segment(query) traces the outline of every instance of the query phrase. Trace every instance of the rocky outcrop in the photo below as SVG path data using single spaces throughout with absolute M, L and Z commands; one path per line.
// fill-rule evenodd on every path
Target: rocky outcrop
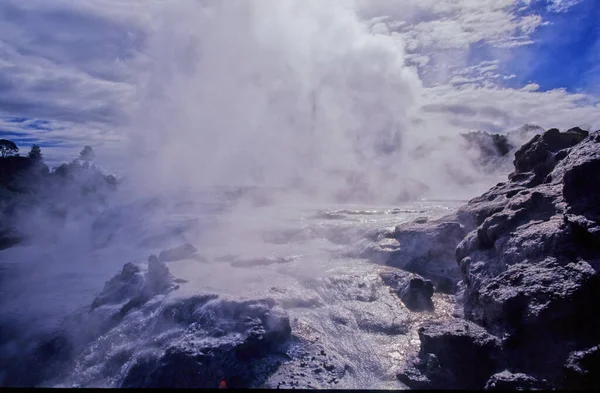
M 141 268 L 136 264 L 130 263 L 125 264 L 121 272 L 106 282 L 104 287 L 100 294 L 95 298 L 91 306 L 91 310 L 104 305 L 122 305 L 121 309 L 118 315 L 123 317 L 130 309 L 140 307 L 154 296 L 160 294 L 165 294 L 179 288 L 178 284 L 186 281 L 174 278 L 164 263 L 159 261 L 157 255 L 151 255 L 148 259 L 148 267 L 147 272 L 143 272 Z
M 419 219 L 413 222 L 397 225 L 393 231 L 382 233 L 377 243 L 368 246 L 363 252 L 361 256 L 369 258 L 374 261 L 417 274 L 433 282 L 437 291 L 445 293 L 453 293 L 456 285 L 460 278 L 460 270 L 455 261 L 454 249 L 464 237 L 466 232 L 455 216 L 448 216 L 440 219 L 431 221 Z
M 23 375 L 5 377 L 0 371 L 0 381 L 9 386 L 29 386 L 42 382 L 54 387 L 53 380 L 62 381 L 60 386 L 79 387 L 90 386 L 176 388 L 217 388 L 223 380 L 229 388 L 248 388 L 264 386 L 268 380 L 288 358 L 286 354 L 291 337 L 291 325 L 288 315 L 271 299 L 233 300 L 214 294 L 201 293 L 190 297 L 161 296 L 173 290 L 174 278 L 156 256 L 150 256 L 147 274 L 135 264 L 126 264 L 121 272 L 108 282 L 84 321 L 74 318 L 81 324 L 64 327 L 68 339 L 62 340 L 63 336 L 56 334 L 37 347 L 25 362 L 7 370 L 24 370 L 28 367 L 36 366 L 35 382 L 32 382 L 32 372 L 22 372 Z M 73 334 L 77 329 L 90 330 L 91 323 L 98 327 L 87 333 L 85 340 L 73 341 Z
M 502 342 L 501 363 L 511 373 L 491 375 L 489 366 L 479 370 L 479 363 L 485 356 L 474 362 L 476 371 L 487 375 L 489 389 L 499 386 L 538 386 L 573 387 L 596 383 L 590 371 L 599 363 L 595 360 L 582 361 L 578 359 L 596 359 L 593 348 L 600 343 L 600 317 L 594 304 L 600 296 L 600 165 L 600 131 L 589 134 L 577 128 L 563 133 L 553 129 L 534 138 L 518 150 L 515 156 L 515 170 L 506 183 L 500 183 L 459 210 L 457 216 L 461 224 L 470 231 L 456 248 L 456 259 L 460 266 L 463 283 L 461 293 L 464 318 L 483 328 Z M 428 378 L 413 378 L 419 386 L 434 386 L 428 372 L 420 373 Z M 461 382 L 456 386 L 484 388 L 483 377 L 469 384 Z M 452 375 L 458 372 L 449 365 L 441 368 Z M 423 366 L 425 357 L 421 356 L 417 365 Z M 422 338 L 422 352 L 427 353 L 426 345 Z

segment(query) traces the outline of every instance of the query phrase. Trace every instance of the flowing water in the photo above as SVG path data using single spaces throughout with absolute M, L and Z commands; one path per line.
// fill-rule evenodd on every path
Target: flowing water
M 54 329 L 63 318 L 89 306 L 105 281 L 118 272 L 125 262 L 145 263 L 149 255 L 186 242 L 194 245 L 199 251 L 193 258 L 166 263 L 172 274 L 188 281 L 167 296 L 156 296 L 144 310 L 130 315 L 118 326 L 87 344 L 87 349 L 75 359 L 66 377 L 44 382 L 43 386 L 119 386 L 131 360 L 145 349 L 156 348 L 157 341 L 170 339 L 144 330 L 163 302 L 200 293 L 213 293 L 228 299 L 271 299 L 290 316 L 293 334 L 306 342 L 314 343 L 340 361 L 348 372 L 334 384 L 335 388 L 403 388 L 396 376 L 408 353 L 418 347 L 417 327 L 423 320 L 445 317 L 453 311 L 453 296 L 434 294 L 435 312 L 411 313 L 380 279 L 379 273 L 389 268 L 359 257 L 363 249 L 375 242 L 382 231 L 420 217 L 437 218 L 452 212 L 463 202 L 455 201 L 422 201 L 392 206 L 344 204 L 327 205 L 292 201 L 274 204 L 260 198 L 225 198 L 219 193 L 166 206 L 152 201 L 128 205 L 104 214 L 89 233 L 82 226 L 74 231 L 85 232 L 86 246 L 57 241 L 41 250 L 39 246 L 18 247 L 0 252 L 0 260 L 20 259 L 30 272 L 27 280 L 17 280 L 4 286 L 4 292 L 10 295 L 10 301 L 1 301 L 3 321 L 16 321 L 31 330 Z M 283 364 L 271 380 L 299 366 L 292 360 Z M 8 356 L 7 343 L 3 343 L 4 356 Z M 66 260 L 59 261 L 62 249 Z M 116 358 L 124 359 L 111 367 Z

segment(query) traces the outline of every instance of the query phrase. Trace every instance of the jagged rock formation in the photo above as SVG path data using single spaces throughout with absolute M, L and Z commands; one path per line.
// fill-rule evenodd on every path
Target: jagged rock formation
M 590 370 L 598 370 L 597 346 L 600 342 L 600 316 L 594 307 L 600 292 L 600 131 L 589 134 L 579 129 L 572 129 L 564 133 L 552 129 L 521 147 L 515 156 L 515 172 L 511 174 L 509 182 L 499 184 L 481 196 L 472 200 L 458 212 L 459 221 L 471 231 L 456 248 L 456 255 L 464 282 L 462 297 L 465 318 L 486 329 L 488 333 L 502 341 L 501 359 L 495 367 L 480 367 L 479 361 L 474 361 L 475 373 L 481 372 L 491 378 L 487 385 L 491 388 L 509 382 L 511 387 L 531 386 L 532 381 L 546 381 L 555 387 L 582 387 L 595 383 Z M 438 354 L 422 339 L 422 347 L 417 377 L 403 378 L 409 386 L 435 386 L 434 372 L 422 366 L 429 353 Z M 440 362 L 442 369 L 457 378 L 457 386 L 484 388 L 483 378 L 471 382 L 459 377 L 452 364 Z M 503 369 L 527 377 L 498 375 Z M 457 335 L 451 332 L 446 340 L 455 340 Z
M 175 283 L 176 279 L 171 275 L 168 268 L 155 255 L 151 255 L 148 259 L 148 268 L 147 273 L 142 272 L 140 267 L 132 263 L 125 264 L 121 272 L 106 283 L 102 291 L 93 302 L 91 306 L 92 310 L 103 305 L 125 304 L 120 313 L 123 314 L 132 308 L 141 306 L 152 297 L 158 294 L 165 294 L 179 287 Z

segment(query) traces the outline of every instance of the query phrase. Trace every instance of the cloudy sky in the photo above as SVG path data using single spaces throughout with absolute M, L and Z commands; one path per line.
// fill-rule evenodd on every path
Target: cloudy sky
M 595 0 L 322 0 L 311 5 L 327 8 L 334 2 L 346 4 L 372 35 L 389 37 L 397 43 L 407 70 L 413 71 L 419 88 L 413 103 L 418 106 L 418 116 L 436 121 L 440 128 L 502 132 L 513 130 L 527 123 L 537 124 L 545 128 L 581 126 L 594 129 L 600 127 L 600 2 Z M 169 41 L 151 40 L 167 24 L 179 24 L 175 14 L 187 19 L 186 29 L 194 29 L 193 18 L 181 4 L 188 0 L 159 1 L 143 0 L 0 0 L 0 138 L 13 139 L 25 153 L 32 143 L 40 144 L 50 166 L 74 157 L 84 144 L 93 145 L 104 166 L 114 166 L 132 127 L 132 113 L 139 115 L 141 75 L 158 69 L 152 64 L 166 64 L 167 49 L 156 52 L 156 45 L 169 46 Z M 184 9 L 181 14 L 173 13 L 168 23 L 161 19 L 168 7 Z M 231 6 L 220 17 L 248 11 L 249 6 L 237 11 Z M 168 119 L 171 113 L 166 106 L 160 116 Z M 267 25 L 269 11 L 261 7 Z M 167 120 L 162 132 L 169 133 Z M 232 5 L 238 0 L 224 0 Z M 210 30 L 203 35 L 210 38 Z

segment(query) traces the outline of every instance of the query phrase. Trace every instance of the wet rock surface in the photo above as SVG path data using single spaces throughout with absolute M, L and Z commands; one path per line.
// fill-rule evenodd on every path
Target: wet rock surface
M 381 234 L 381 239 L 374 245 L 369 246 L 364 252 L 363 256 L 380 263 L 417 274 L 433 282 L 437 291 L 444 293 L 453 293 L 457 283 L 460 279 L 460 270 L 456 263 L 454 250 L 466 234 L 463 226 L 457 221 L 457 217 L 451 215 L 437 220 L 426 220 L 418 219 L 414 222 L 397 225 L 393 231 Z
M 229 388 L 262 386 L 269 374 L 275 371 L 285 356 L 285 345 L 292 335 L 289 319 L 285 313 L 272 307 L 268 301 L 244 302 L 216 301 L 216 296 L 198 296 L 169 305 L 162 309 L 156 323 L 167 326 L 183 327 L 181 336 L 169 344 L 155 356 L 149 355 L 138 357 L 127 372 L 120 387 L 189 388 L 215 388 L 224 380 Z
M 488 364 L 489 354 L 479 353 L 473 359 L 473 373 L 479 377 L 467 381 L 460 378 L 460 372 L 450 363 L 437 360 L 438 354 L 430 350 L 431 338 L 421 333 L 421 353 L 400 377 L 416 387 L 436 387 L 436 375 L 451 375 L 457 387 L 522 388 L 596 386 L 598 378 L 592 376 L 598 364 L 595 346 L 600 342 L 600 317 L 594 304 L 600 295 L 600 159 L 600 130 L 590 134 L 575 128 L 563 134 L 554 129 L 535 137 L 515 154 L 515 171 L 508 182 L 499 184 L 458 210 L 457 219 L 470 231 L 456 248 L 456 259 L 460 266 L 463 280 L 459 297 L 462 301 L 462 316 L 494 337 L 501 345 L 499 365 L 511 371 L 504 373 Z M 447 334 L 442 341 L 455 342 L 455 334 Z

